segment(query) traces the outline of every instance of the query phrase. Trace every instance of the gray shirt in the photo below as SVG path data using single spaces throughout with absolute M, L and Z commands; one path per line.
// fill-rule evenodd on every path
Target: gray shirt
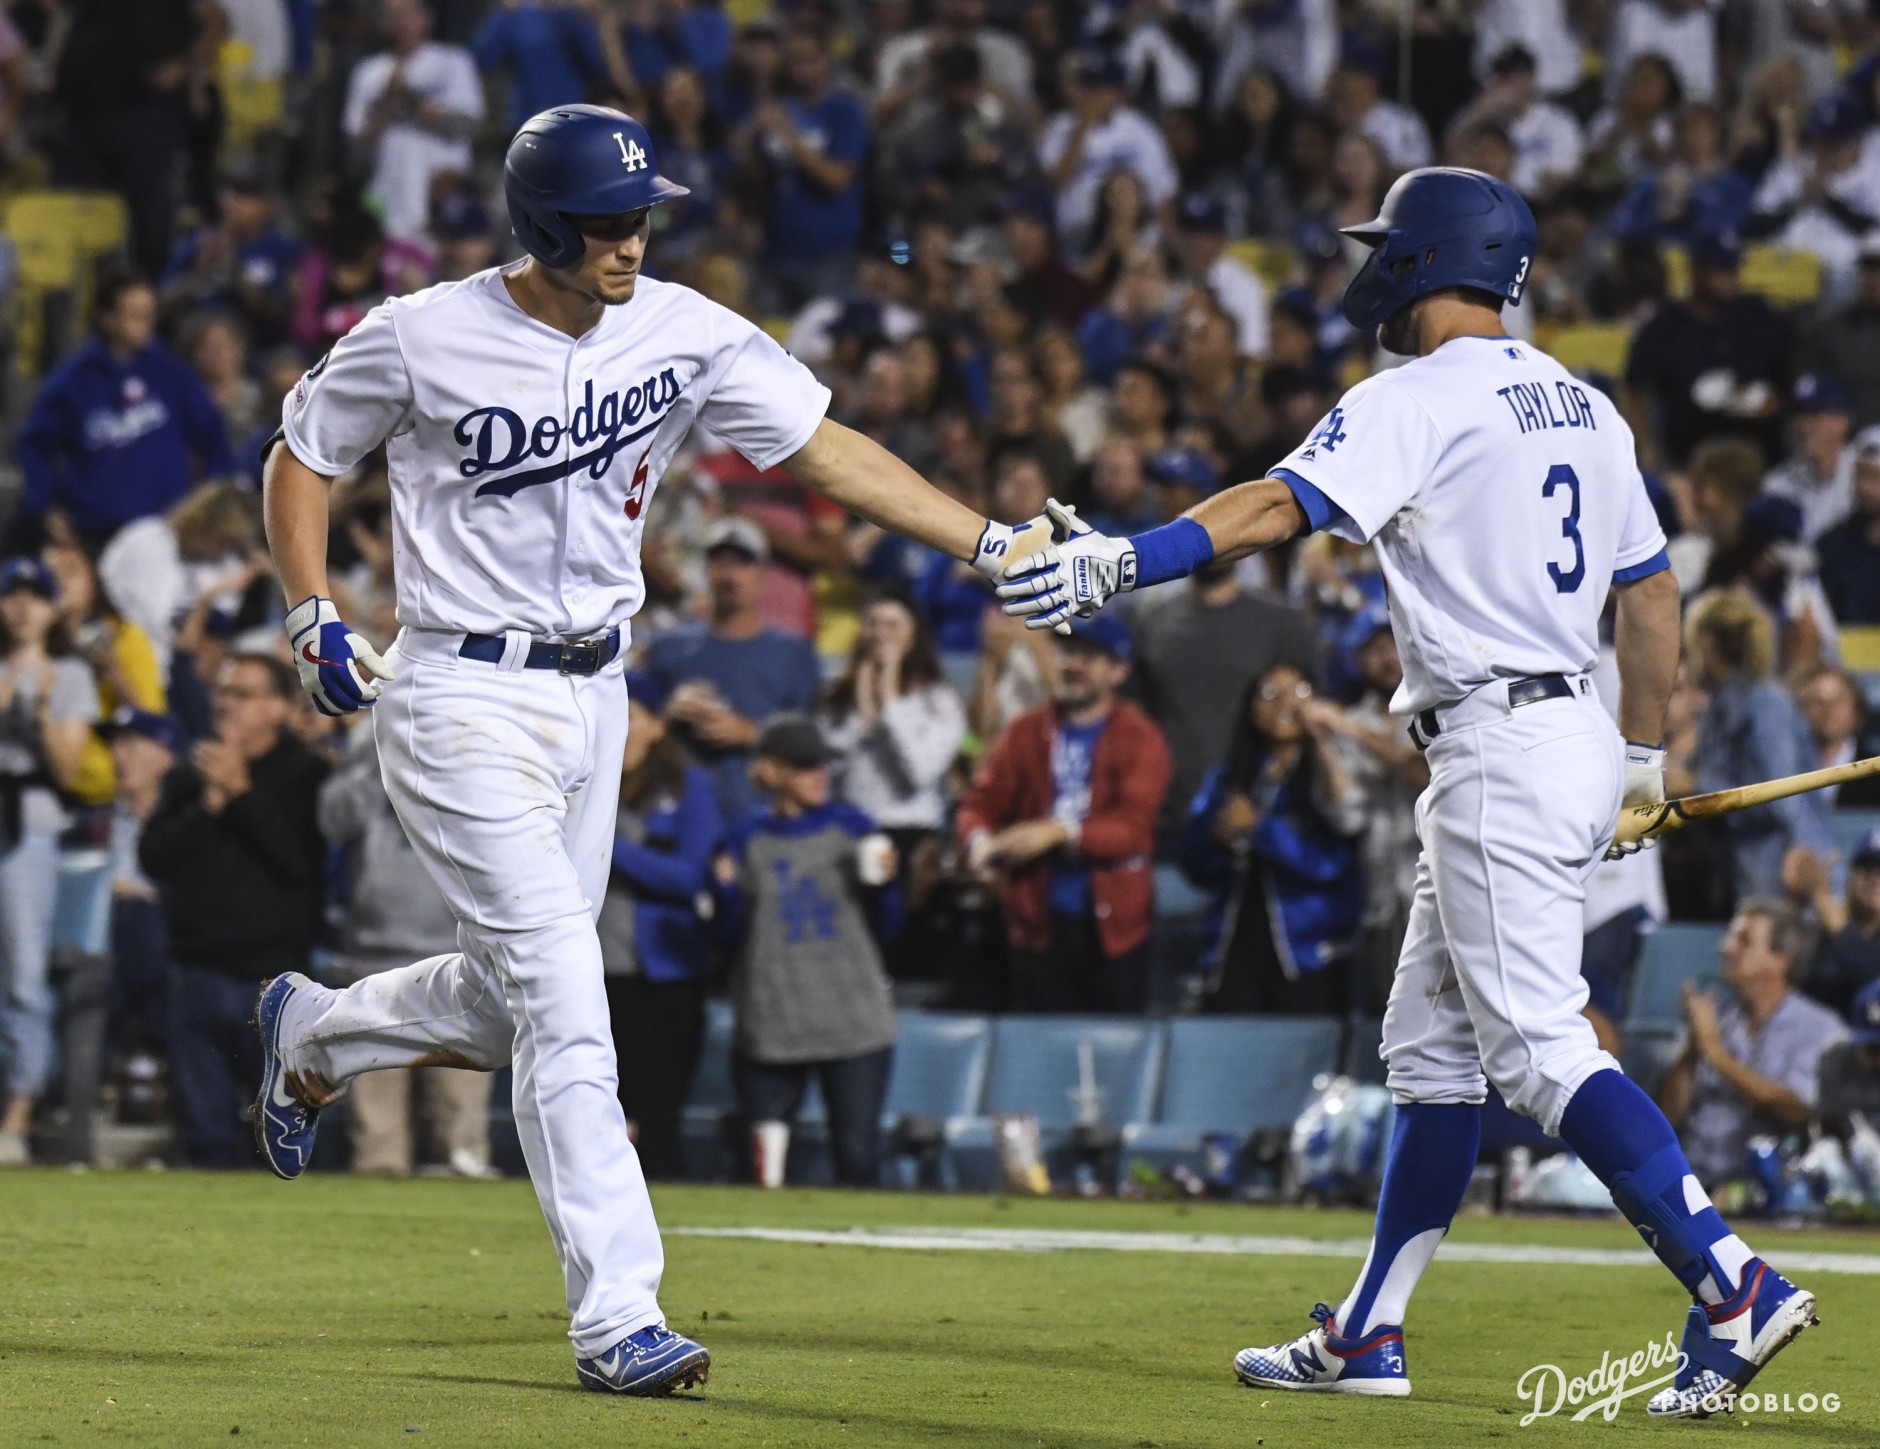
M 1758 1032 L 1753 1030 L 1739 1004 L 1732 1001 L 1718 1013 L 1723 1045 L 1730 1055 L 1761 1076 L 1787 1087 L 1813 1110 L 1818 1100 L 1822 1055 L 1848 1036 L 1844 1022 L 1830 1010 L 1792 990 Z M 1681 1137 L 1694 1170 L 1706 1189 L 1745 1173 L 1745 1151 L 1750 1138 L 1759 1135 L 1781 1136 L 1789 1129 L 1751 1108 L 1718 1071 L 1700 1058 L 1694 1069 L 1692 1106 Z
M 11 692 L 11 702 L 0 714 L 0 775 L 25 776 L 41 772 L 43 757 L 38 674 L 9 662 L 0 662 L 0 698 Z M 95 723 L 100 717 L 96 682 L 88 665 L 75 658 L 54 658 L 44 717 L 48 723 L 73 722 Z M 22 828 L 38 832 L 56 832 L 65 828 L 66 816 L 55 790 L 38 785 L 27 789 L 22 800 Z
M 865 911 L 855 869 L 857 834 L 845 821 L 863 818 L 837 807 L 821 815 L 821 823 L 798 833 L 753 832 L 745 849 L 741 878 L 745 923 L 732 985 L 736 1051 L 752 1061 L 779 1064 L 849 1059 L 878 1051 L 894 1042 L 897 1030 L 889 983 Z

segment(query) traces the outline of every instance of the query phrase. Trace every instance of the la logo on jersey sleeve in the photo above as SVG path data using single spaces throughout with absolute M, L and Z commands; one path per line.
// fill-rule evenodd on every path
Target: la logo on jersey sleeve
M 1342 406 L 1335 405 L 1297 456 L 1300 461 L 1316 461 L 1321 450 L 1327 454 L 1334 453 L 1339 443 L 1344 442 L 1348 435 L 1344 428 L 1345 413 Z

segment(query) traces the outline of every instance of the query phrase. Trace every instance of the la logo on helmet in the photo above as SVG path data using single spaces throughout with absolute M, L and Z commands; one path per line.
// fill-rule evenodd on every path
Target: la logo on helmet
M 619 147 L 626 171 L 631 172 L 646 168 L 648 164 L 646 153 L 636 140 L 629 141 L 624 132 L 615 131 L 613 137 Z

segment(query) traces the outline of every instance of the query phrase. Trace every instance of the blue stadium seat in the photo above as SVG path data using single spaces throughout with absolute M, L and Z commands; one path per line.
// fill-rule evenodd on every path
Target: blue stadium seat
M 947 1129 L 949 1168 L 963 1186 L 983 1190 L 996 1186 L 992 1117 L 996 1115 L 1029 1113 L 1038 1119 L 1049 1168 L 1057 1178 L 1071 1167 L 1070 1142 L 1080 1114 L 1080 1047 L 1087 1044 L 1096 1096 L 1095 1116 L 1118 1128 L 1152 1118 L 1163 1061 L 1165 1030 L 1160 1023 L 1104 1018 L 1014 1016 L 999 1019 L 994 1023 L 991 1062 L 981 1115 L 954 1120 Z
M 1222 1131 L 1243 1139 L 1257 1128 L 1288 1128 L 1311 1097 L 1314 1077 L 1337 1070 L 1341 1021 L 1330 1017 L 1225 1017 L 1180 1019 L 1170 1024 L 1167 1061 L 1158 1111 L 1154 1120 L 1136 1122 L 1125 1128 L 1126 1156 L 1160 1165 L 1199 1154 L 1203 1135 Z
M 1341 1071 L 1358 1082 L 1385 1084 L 1387 1075 L 1385 1064 L 1379 1056 L 1382 1041 L 1383 1023 L 1382 1018 L 1363 1018 L 1354 1022 L 1345 1049 Z
M 1682 1018 L 1680 999 L 1684 981 L 1713 981 L 1718 971 L 1718 947 L 1725 930 L 1722 925 L 1706 923 L 1667 923 L 1646 936 L 1641 948 L 1640 960 L 1628 1006 L 1626 1031 L 1630 1034 L 1635 1027 L 1676 1027 Z
M 106 956 L 110 951 L 111 861 L 104 850 L 65 851 L 60 855 L 52 935 L 52 947 L 91 957 Z
M 1851 858 L 1860 841 L 1870 832 L 1880 828 L 1880 809 L 1846 809 L 1833 812 L 1833 821 L 1841 852 L 1841 858 L 1843 865 Z
M 938 1012 L 904 1011 L 900 1013 L 900 1033 L 883 1113 L 884 1130 L 908 1114 L 918 1114 L 946 1121 L 975 1114 L 983 1096 L 992 1040 L 991 1023 L 983 1016 Z
M 1646 1091 L 1655 1096 L 1665 1073 L 1676 1059 L 1685 1036 L 1678 1027 L 1627 1027 L 1621 1054 L 1621 1065 L 1626 1075 L 1634 1080 Z

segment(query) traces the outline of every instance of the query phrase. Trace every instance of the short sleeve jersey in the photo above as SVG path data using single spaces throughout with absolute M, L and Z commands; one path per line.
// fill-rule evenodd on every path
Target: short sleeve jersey
M 1385 577 L 1405 678 L 1391 706 L 1399 715 L 1454 702 L 1495 679 L 1591 671 L 1597 659 L 1597 625 L 1611 587 L 1665 568 L 1665 541 L 1635 462 L 1633 436 L 1609 400 L 1533 347 L 1506 337 L 1455 338 L 1428 356 L 1367 379 L 1348 392 L 1305 441 L 1270 471 L 1286 481 L 1303 480 L 1336 510 L 1328 526 L 1342 537 L 1374 543 Z
M 606 309 L 596 327 L 576 340 L 525 314 L 494 269 L 380 304 L 300 380 L 283 404 L 283 436 L 297 458 L 316 473 L 338 477 L 384 442 L 392 497 L 398 620 L 404 626 L 428 630 L 583 637 L 626 622 L 642 604 L 641 541 L 647 507 L 665 469 L 696 421 L 765 470 L 802 448 L 825 416 L 831 393 L 754 324 L 685 287 L 641 277 L 631 302 Z

